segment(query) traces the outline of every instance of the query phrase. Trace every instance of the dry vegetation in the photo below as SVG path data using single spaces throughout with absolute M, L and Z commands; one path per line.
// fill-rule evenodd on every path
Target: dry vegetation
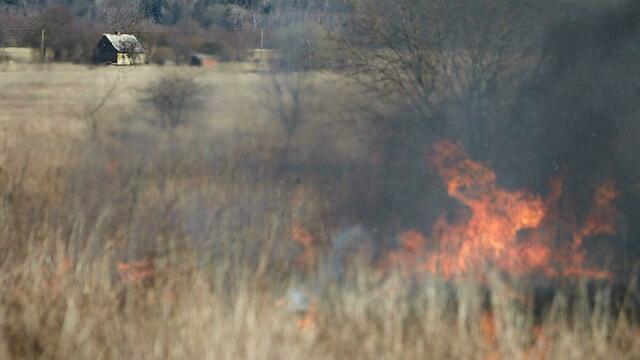
M 306 249 L 289 238 L 292 218 L 309 225 L 318 237 L 334 231 L 329 211 L 342 196 L 340 185 L 327 190 L 322 177 L 297 175 L 295 180 L 272 171 L 285 144 L 291 147 L 289 157 L 294 172 L 308 160 L 327 164 L 325 171 L 346 158 L 368 164 L 367 138 L 355 123 L 347 129 L 325 125 L 336 120 L 346 104 L 363 101 L 349 95 L 350 85 L 334 74 L 314 73 L 303 79 L 313 91 L 313 99 L 304 99 L 305 119 L 294 140 L 286 139 L 269 104 L 271 77 L 246 70 L 251 65 L 233 64 L 208 73 L 154 67 L 126 68 L 94 68 L 58 64 L 18 65 L 0 72 L 1 178 L 0 227 L 1 239 L 0 358 L 77 359 L 284 359 L 412 359 L 435 358 L 492 359 L 533 359 L 636 358 L 640 351 L 636 282 L 621 296 L 607 284 L 568 284 L 541 300 L 534 287 L 495 274 L 482 282 L 467 279 L 449 283 L 437 278 L 386 273 L 357 255 L 347 259 L 346 271 L 337 273 L 331 261 L 300 264 L 297 260 Z M 206 102 L 189 123 L 170 131 L 153 126 L 141 91 L 168 72 L 187 73 L 198 82 Z M 331 108 L 324 107 L 323 97 L 333 99 Z
M 596 303 L 586 302 L 586 292 L 568 302 L 566 295 L 558 294 L 544 317 L 536 317 L 531 308 L 512 296 L 503 282 L 491 283 L 489 297 L 478 284 L 462 282 L 452 287 L 436 279 L 424 279 L 409 286 L 404 278 L 391 278 L 384 281 L 361 268 L 341 285 L 322 286 L 323 280 L 312 274 L 302 286 L 291 275 L 261 270 L 235 256 L 233 251 L 204 264 L 185 254 L 156 258 L 155 278 L 148 285 L 123 285 L 114 274 L 115 259 L 108 255 L 67 263 L 62 249 L 48 251 L 32 249 L 24 262 L 3 268 L 2 337 L 3 358 L 21 357 L 34 358 L 230 358 L 272 359 L 291 358 L 332 359 L 354 358 L 359 359 L 385 358 L 395 359 L 448 358 L 489 359 L 509 358 L 538 359 L 634 358 L 639 350 L 638 329 L 628 316 L 610 312 L 608 293 L 604 288 L 597 293 Z M 292 286 L 305 287 L 311 296 L 310 314 L 298 313 L 278 299 Z

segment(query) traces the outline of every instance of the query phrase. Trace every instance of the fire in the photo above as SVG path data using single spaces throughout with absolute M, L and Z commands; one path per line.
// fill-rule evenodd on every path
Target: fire
M 56 264 L 56 268 L 46 283 L 47 288 L 49 289 L 54 296 L 60 295 L 63 291 L 64 285 L 69 279 L 69 275 L 73 272 L 75 265 L 72 259 L 68 257 L 62 257 Z
M 587 216 L 584 225 L 573 232 L 573 242 L 571 251 L 573 255 L 573 264 L 564 270 L 564 275 L 570 276 L 607 277 L 611 274 L 602 271 L 589 269 L 584 269 L 580 266 L 585 260 L 586 256 L 586 252 L 581 248 L 586 237 L 601 235 L 616 235 L 616 223 L 619 216 L 619 210 L 615 207 L 613 203 L 618 194 L 616 190 L 615 185 L 612 181 L 607 181 L 596 188 L 592 204 L 591 210 Z
M 405 275 L 408 275 L 415 270 L 424 270 L 431 273 L 435 272 L 435 267 L 433 267 L 433 263 L 429 261 L 424 261 L 427 257 L 426 247 L 427 243 L 427 239 L 419 232 L 415 230 L 410 230 L 399 235 L 399 240 L 402 246 L 400 250 L 389 253 L 386 263 L 387 267 L 396 266 L 400 267 L 402 271 Z
M 556 179 L 552 184 L 552 190 L 546 199 L 522 190 L 510 191 L 497 186 L 495 172 L 486 166 L 470 159 L 463 147 L 450 141 L 441 141 L 435 145 L 431 162 L 445 183 L 449 195 L 464 204 L 469 210 L 469 216 L 463 221 L 451 223 L 442 215 L 435 224 L 431 237 L 427 238 L 416 230 L 409 230 L 399 235 L 401 248 L 388 254 L 386 266 L 396 266 L 418 272 L 438 273 L 447 277 L 473 272 L 480 275 L 485 265 L 489 264 L 501 270 L 518 275 L 533 273 L 542 273 L 548 276 L 574 276 L 609 277 L 609 273 L 584 268 L 586 254 L 582 247 L 585 238 L 597 235 L 614 235 L 616 231 L 616 220 L 618 212 L 613 203 L 617 195 L 614 182 L 606 182 L 596 189 L 592 209 L 582 226 L 577 226 L 574 217 L 563 215 L 559 209 L 558 201 L 562 193 L 562 182 Z M 555 247 L 558 228 L 569 229 L 573 239 L 568 245 Z
M 291 226 L 291 236 L 293 240 L 302 246 L 303 250 L 296 260 L 296 265 L 301 268 L 306 269 L 310 269 L 317 263 L 318 251 L 315 237 L 302 225 L 300 221 L 294 220 Z
M 276 300 L 276 307 L 280 308 L 284 308 L 295 313 L 297 318 L 296 323 L 297 328 L 302 331 L 310 331 L 316 329 L 318 314 L 316 302 L 309 298 L 307 294 L 297 289 L 292 289 L 284 296 Z
M 118 274 L 122 282 L 126 284 L 140 285 L 145 281 L 152 278 L 155 274 L 155 269 L 154 264 L 150 261 L 136 261 L 128 263 L 121 262 L 117 264 L 117 268 Z
M 300 330 L 305 331 L 309 331 L 313 330 L 316 326 L 317 322 L 317 309 L 315 304 L 311 304 L 308 310 L 303 314 L 301 318 L 299 318 L 297 322 L 297 326 Z
M 486 349 L 483 359 L 488 360 L 500 359 L 501 357 L 498 349 L 498 345 L 496 324 L 496 320 L 492 311 L 485 311 L 481 314 L 480 323 L 480 328 L 484 345 Z

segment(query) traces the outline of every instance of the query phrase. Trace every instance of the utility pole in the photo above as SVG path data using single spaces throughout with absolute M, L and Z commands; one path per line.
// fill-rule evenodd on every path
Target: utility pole
M 45 54 L 46 56 L 45 49 L 45 38 L 46 32 L 44 26 L 41 31 L 41 42 L 40 46 L 41 50 L 42 62 L 45 62 Z
M 260 50 L 263 51 L 264 49 L 264 28 L 261 28 L 260 37 Z

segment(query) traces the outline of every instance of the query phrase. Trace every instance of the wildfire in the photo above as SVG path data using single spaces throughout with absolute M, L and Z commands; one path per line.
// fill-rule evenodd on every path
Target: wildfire
M 551 276 L 574 276 L 609 277 L 610 273 L 584 268 L 586 254 L 582 247 L 585 237 L 615 234 L 618 211 L 613 204 L 617 194 L 614 182 L 605 182 L 596 189 L 592 209 L 582 226 L 578 226 L 574 217 L 563 214 L 559 209 L 558 201 L 562 193 L 562 182 L 557 180 L 552 183 L 552 190 L 547 199 L 524 191 L 510 191 L 497 186 L 495 172 L 486 166 L 470 159 L 463 147 L 450 141 L 441 141 L 434 146 L 434 155 L 429 159 L 444 181 L 449 195 L 464 204 L 469 210 L 469 216 L 463 221 L 451 223 L 442 215 L 436 222 L 431 237 L 427 238 L 416 230 L 409 230 L 399 235 L 400 249 L 392 252 L 387 257 L 386 266 L 400 267 L 408 271 L 436 273 L 449 277 L 482 269 L 487 264 L 516 275 L 539 272 Z M 570 231 L 572 240 L 563 246 L 555 246 L 559 228 Z
M 154 266 L 152 262 L 144 260 L 146 261 L 138 261 L 127 263 L 121 262 L 117 264 L 117 270 L 119 275 L 122 282 L 126 284 L 140 285 L 146 280 L 150 279 L 154 276 L 155 272 Z
M 303 250 L 296 260 L 296 266 L 303 269 L 311 269 L 316 263 L 318 255 L 316 240 L 314 236 L 298 221 L 294 220 L 291 227 L 291 236 L 293 240 L 302 246 Z
M 501 358 L 498 348 L 497 332 L 496 325 L 496 320 L 492 311 L 484 311 L 481 316 L 480 321 L 480 328 L 483 342 L 486 348 L 486 352 L 482 358 L 485 360 L 497 360 Z
M 313 330 L 316 326 L 317 322 L 317 310 L 315 304 L 311 304 L 308 310 L 303 314 L 301 318 L 299 318 L 296 325 L 300 330 L 305 331 L 309 331 Z

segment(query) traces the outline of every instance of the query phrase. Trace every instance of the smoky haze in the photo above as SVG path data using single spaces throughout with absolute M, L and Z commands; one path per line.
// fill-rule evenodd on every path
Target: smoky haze
M 640 93 L 637 81 L 638 71 L 635 65 L 639 55 L 635 45 L 640 37 L 640 6 L 634 2 L 622 5 L 602 8 L 580 8 L 570 7 L 563 9 L 559 22 L 549 27 L 545 32 L 541 55 L 541 65 L 534 77 L 519 87 L 518 98 L 511 111 L 514 131 L 505 133 L 500 150 L 505 156 L 497 159 L 497 166 L 506 173 L 513 174 L 519 186 L 527 185 L 539 189 L 545 189 L 549 178 L 559 175 L 564 177 L 567 198 L 585 216 L 594 184 L 607 178 L 614 178 L 623 192 L 618 201 L 625 214 L 627 227 L 614 241 L 620 254 L 639 251 L 634 240 L 638 235 L 636 208 L 638 201 L 636 186 L 638 180 L 636 150 L 630 139 L 637 131 L 636 123 L 638 114 L 637 98 Z
M 271 220 L 259 215 L 274 207 L 280 220 L 271 232 L 281 239 L 290 238 L 291 223 L 296 222 L 329 252 L 342 233 L 360 229 L 377 258 L 399 245 L 399 235 L 412 229 L 429 237 L 442 219 L 453 225 L 473 219 L 473 209 L 451 195 L 442 173 L 433 166 L 434 146 L 446 140 L 462 145 L 470 160 L 495 171 L 496 186 L 505 191 L 521 191 L 541 199 L 553 195 L 553 181 L 563 181 L 558 201 L 562 213 L 573 214 L 571 224 L 557 225 L 559 233 L 570 233 L 589 218 L 600 184 L 615 181 L 616 234 L 589 234 L 584 245 L 593 254 L 606 254 L 628 270 L 640 252 L 635 240 L 640 234 L 640 164 L 638 158 L 638 53 L 640 5 L 632 1 L 507 1 L 503 2 L 382 0 L 344 1 L 112 1 L 95 3 L 86 1 L 1 2 L 0 44 L 35 48 L 40 62 L 96 63 L 95 36 L 120 29 L 137 35 L 147 52 L 153 79 L 139 85 L 134 78 L 146 69 L 123 73 L 88 115 L 87 140 L 76 145 L 83 158 L 65 174 L 72 195 L 58 210 L 63 218 L 76 204 L 93 224 L 107 201 L 111 207 L 114 235 L 120 221 L 137 244 L 169 230 L 203 243 L 222 234 L 239 232 L 250 223 L 264 229 Z M 195 188 L 165 200 L 152 211 L 145 211 L 139 196 L 153 188 L 164 195 L 184 174 L 216 181 L 224 174 L 226 182 L 244 189 L 271 189 L 265 197 L 244 196 L 219 198 Z M 180 71 L 183 64 L 196 64 L 204 58 L 222 74 L 220 80 L 209 77 L 213 72 Z M 116 176 L 113 199 L 97 194 L 95 180 Z M 125 92 L 135 95 L 131 104 L 117 104 L 111 99 Z M 527 234 L 526 227 L 517 229 L 518 238 Z M 558 243 L 570 241 L 558 234 Z
M 385 78 L 385 72 L 375 79 L 387 89 L 394 88 L 409 103 L 403 112 L 394 114 L 395 122 L 382 130 L 386 136 L 382 141 L 387 162 L 378 178 L 382 183 L 377 194 L 388 194 L 379 199 L 374 207 L 385 220 L 393 219 L 403 227 L 419 227 L 427 232 L 443 210 L 455 218 L 460 211 L 460 204 L 446 196 L 436 173 L 427 173 L 425 158 L 435 139 L 450 138 L 463 143 L 473 158 L 491 165 L 497 172 L 498 183 L 509 189 L 528 189 L 542 195 L 550 193 L 552 178 L 562 178 L 564 182 L 562 200 L 565 211 L 574 211 L 579 219 L 584 219 L 589 211 L 594 190 L 599 183 L 607 179 L 615 179 L 621 193 L 617 201 L 624 214 L 619 235 L 594 240 L 596 253 L 616 253 L 618 258 L 631 262 L 638 250 L 634 240 L 638 235 L 636 212 L 638 200 L 635 146 L 631 139 L 638 130 L 636 125 L 638 88 L 637 78 L 639 7 L 636 3 L 589 4 L 544 2 L 536 4 L 514 1 L 509 9 L 500 8 L 470 13 L 461 30 L 447 20 L 426 16 L 410 18 L 410 25 L 423 24 L 425 32 L 448 31 L 434 39 L 427 37 L 403 38 L 403 28 L 380 32 L 377 37 L 367 37 L 376 26 L 366 24 L 354 31 L 362 42 L 378 41 L 380 47 L 391 50 L 405 45 L 428 56 L 430 51 L 419 48 L 430 46 L 453 53 L 463 48 L 470 52 L 469 56 L 444 55 L 433 61 L 408 57 L 400 59 L 378 54 L 379 61 L 405 72 L 404 64 L 411 67 L 404 75 L 416 82 L 415 87 L 394 86 L 393 81 Z M 465 4 L 439 6 L 438 11 L 464 13 L 474 6 Z M 494 29 L 474 16 L 494 16 L 493 21 L 503 21 L 501 29 Z M 419 76 L 418 66 L 440 69 L 445 69 L 430 78 Z M 379 63 L 355 61 L 362 70 L 379 70 Z M 415 102 L 411 94 L 402 93 L 408 88 L 428 92 Z M 401 14 L 390 10 L 389 21 L 394 23 Z M 475 25 L 487 32 L 478 36 L 472 33 Z M 525 27 L 529 32 L 518 31 L 517 27 Z M 386 35 L 400 37 L 386 39 Z

